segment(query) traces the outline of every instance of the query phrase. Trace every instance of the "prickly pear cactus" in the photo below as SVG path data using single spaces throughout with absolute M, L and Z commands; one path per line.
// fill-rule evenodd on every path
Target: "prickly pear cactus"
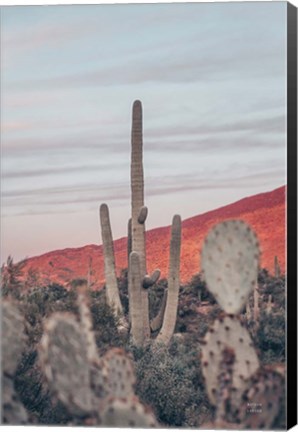
M 259 243 L 256 235 L 246 223 L 240 220 L 229 220 L 220 223 L 213 227 L 207 236 L 204 243 L 201 254 L 201 265 L 208 288 L 211 291 L 218 303 L 226 313 L 232 314 L 236 314 L 240 312 L 256 282 L 260 252 L 259 251 Z
M 17 305 L 10 301 L 1 301 L 2 325 L 1 331 L 2 341 L 1 353 L 2 361 L 2 371 L 13 377 L 22 353 L 24 351 L 25 345 L 24 322 Z
M 117 398 L 112 398 L 107 400 L 101 414 L 102 426 L 108 426 L 134 428 L 136 427 L 141 428 L 150 428 L 159 427 L 154 414 L 151 409 L 141 404 L 138 398 L 134 397 L 135 398 L 125 398 L 121 399 Z
M 275 420 L 280 410 L 281 402 L 285 397 L 284 377 L 276 371 L 263 369 L 254 374 L 248 382 L 246 389 L 243 394 L 241 407 L 239 411 L 238 419 L 245 429 L 257 429 L 259 430 L 272 428 Z
M 52 394 L 59 399 L 71 414 L 77 416 L 83 416 L 88 414 L 94 410 L 94 398 L 92 394 L 90 380 L 90 372 L 88 362 L 86 338 L 84 333 L 80 326 L 73 316 L 66 313 L 55 313 L 45 322 L 44 329 L 44 334 L 41 340 L 39 352 L 40 364 Z
M 234 354 L 233 373 L 231 387 L 232 391 L 231 400 L 232 404 L 237 405 L 243 391 L 246 380 L 250 378 L 251 375 L 255 373 L 259 366 L 258 358 L 253 346 L 252 341 L 248 332 L 241 324 L 237 317 L 227 316 L 217 320 L 207 333 L 205 338 L 204 345 L 202 345 L 201 356 L 202 369 L 206 384 L 209 399 L 213 406 L 217 404 L 219 378 L 221 371 L 220 363 L 225 350 L 232 350 Z
M 112 348 L 106 353 L 102 359 L 104 373 L 107 378 L 106 380 L 108 392 L 112 397 L 117 398 L 128 398 L 134 396 L 134 386 L 136 380 L 132 361 L 124 350 L 120 348 Z
M 2 370 L 2 376 L 1 385 L 2 389 L 1 396 L 1 422 L 5 424 L 15 425 L 26 424 L 28 420 L 27 413 L 18 396 L 14 388 L 14 382 L 13 378 L 25 347 L 24 322 L 17 305 L 11 301 L 2 301 L 1 304 L 2 325 L 1 332 L 1 340 L 2 344 L 1 348 Z

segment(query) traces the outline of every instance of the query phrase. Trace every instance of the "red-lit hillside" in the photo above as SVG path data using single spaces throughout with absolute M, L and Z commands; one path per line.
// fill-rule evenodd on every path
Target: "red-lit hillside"
M 272 272 L 275 254 L 278 258 L 283 272 L 285 268 L 285 200 L 286 188 L 283 186 L 273 191 L 252 196 L 220 208 L 191 218 L 183 221 L 182 230 L 181 282 L 189 281 L 191 276 L 200 271 L 200 250 L 202 242 L 208 231 L 213 225 L 225 219 L 240 218 L 249 223 L 258 235 L 262 250 L 262 259 L 261 266 Z M 92 279 L 96 286 L 100 287 L 104 281 L 102 246 L 89 245 L 84 247 L 54 251 L 40 256 L 28 259 L 25 268 L 25 274 L 31 268 L 38 270 L 41 280 L 46 283 L 55 282 L 65 284 L 77 277 L 87 277 L 88 270 L 91 262 Z M 160 267 L 163 277 L 167 276 L 170 234 L 170 227 L 163 227 L 147 231 L 147 262 L 148 272 Z M 122 268 L 127 268 L 127 251 L 126 238 L 122 238 L 114 242 L 118 274 Z

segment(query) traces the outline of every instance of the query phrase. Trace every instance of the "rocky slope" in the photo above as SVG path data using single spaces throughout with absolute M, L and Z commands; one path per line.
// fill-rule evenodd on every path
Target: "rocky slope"
M 272 191 L 248 197 L 229 205 L 183 220 L 182 232 L 181 281 L 186 282 L 191 279 L 191 276 L 200 271 L 200 250 L 202 242 L 208 231 L 213 225 L 225 219 L 240 218 L 249 223 L 256 232 L 260 241 L 262 252 L 261 266 L 273 272 L 274 256 L 277 255 L 282 271 L 285 271 L 285 203 L 286 187 L 284 186 Z M 86 277 L 91 272 L 91 280 L 98 289 L 104 282 L 104 271 L 102 246 L 94 245 L 88 245 L 84 247 L 53 251 L 27 260 L 24 269 L 25 277 L 30 269 L 36 269 L 39 281 L 43 283 L 57 282 L 66 285 L 73 279 L 79 277 Z M 156 268 L 161 268 L 162 276 L 167 277 L 170 234 L 170 227 L 162 227 L 148 231 L 146 239 L 147 243 L 147 262 L 148 272 Z M 125 237 L 114 241 L 117 268 L 119 275 L 122 268 L 127 268 L 127 241 Z

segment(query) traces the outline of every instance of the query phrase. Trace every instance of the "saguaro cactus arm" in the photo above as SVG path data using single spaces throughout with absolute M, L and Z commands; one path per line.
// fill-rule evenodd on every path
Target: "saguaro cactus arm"
M 159 269 L 157 269 L 150 275 L 146 275 L 143 280 L 142 285 L 145 289 L 149 288 L 155 284 L 158 280 L 160 276 L 161 273 Z
M 162 325 L 164 317 L 164 314 L 166 306 L 167 300 L 167 296 L 168 290 L 166 289 L 163 294 L 162 300 L 161 303 L 160 308 L 157 315 L 151 320 L 150 325 L 151 331 L 154 332 L 160 329 Z
M 147 218 L 148 212 L 148 208 L 145 206 L 143 206 L 140 210 L 138 218 L 138 223 L 140 224 L 144 224 Z
M 178 300 L 180 281 L 179 277 L 180 273 L 180 262 L 181 240 L 181 218 L 178 214 L 173 217 L 171 232 L 169 272 L 168 281 L 168 292 L 163 324 L 160 333 L 155 341 L 158 343 L 168 344 L 174 332 L 177 314 Z
M 100 217 L 102 237 L 103 246 L 104 262 L 106 285 L 106 290 L 107 302 L 109 306 L 113 307 L 116 313 L 122 314 L 123 312 L 118 289 L 116 273 L 115 261 L 113 241 L 108 207 L 105 203 L 100 206 Z

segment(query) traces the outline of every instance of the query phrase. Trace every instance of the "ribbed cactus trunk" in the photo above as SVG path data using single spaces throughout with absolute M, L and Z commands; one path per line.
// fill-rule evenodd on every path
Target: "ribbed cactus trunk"
M 129 268 L 129 260 L 130 254 L 132 251 L 132 222 L 131 217 L 128 222 L 127 233 L 127 264 Z
M 141 307 L 142 297 L 141 299 L 140 281 L 141 277 L 140 268 L 140 261 L 138 253 L 133 251 L 130 255 L 129 260 L 129 301 L 130 311 L 131 333 L 133 343 L 137 346 L 141 346 L 143 344 L 144 340 L 143 315 L 143 311 Z
M 181 239 L 181 219 L 179 215 L 175 215 L 172 222 L 171 234 L 170 249 L 169 276 L 168 274 L 168 287 L 167 302 L 165 310 L 163 324 L 160 333 L 155 341 L 158 343 L 168 344 L 174 332 L 177 314 L 179 289 L 180 285 L 180 261 Z
M 142 308 L 144 335 L 145 338 L 149 338 L 150 334 L 149 319 L 149 310 L 148 293 L 142 286 L 142 281 L 146 273 L 145 233 L 145 220 L 139 221 L 140 214 L 143 213 L 144 203 L 144 184 L 143 161 L 143 147 L 142 124 L 142 106 L 140 101 L 135 101 L 133 105 L 132 125 L 131 144 L 131 201 L 132 219 L 131 223 L 132 237 L 132 250 L 138 254 L 140 266 L 140 281 L 141 303 L 137 306 Z M 131 311 L 131 314 L 135 314 L 135 311 Z
M 118 314 L 122 314 L 123 312 L 119 294 L 116 273 L 115 260 L 113 242 L 111 227 L 110 222 L 108 206 L 105 204 L 100 205 L 100 216 L 101 228 L 103 247 L 104 263 L 106 286 L 106 294 L 107 302 Z

